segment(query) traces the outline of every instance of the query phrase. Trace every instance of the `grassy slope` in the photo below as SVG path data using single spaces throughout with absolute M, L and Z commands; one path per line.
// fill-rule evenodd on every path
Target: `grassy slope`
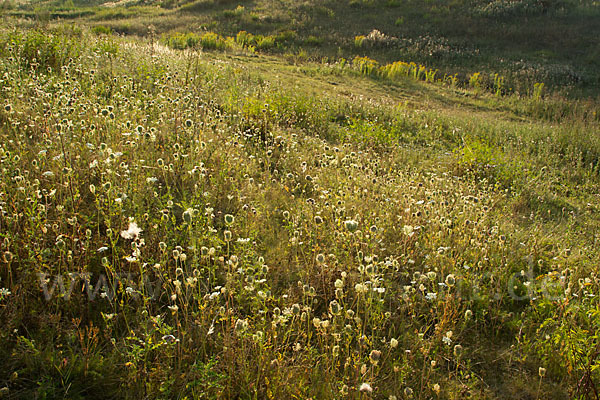
M 33 57 L 22 40 L 7 49 L 7 30 L 3 32 L 2 150 L 2 231 L 4 256 L 0 284 L 13 292 L 0 300 L 2 355 L 8 367 L 0 373 L 0 382 L 15 396 L 77 397 L 98 394 L 130 398 L 190 396 L 334 398 L 347 384 L 350 398 L 357 398 L 361 382 L 372 383 L 375 397 L 403 396 L 405 387 L 413 388 L 416 398 L 435 396 L 434 383 L 441 384 L 441 398 L 572 398 L 582 377 L 597 382 L 595 351 L 599 326 L 597 265 L 599 125 L 577 114 L 545 119 L 544 107 L 560 107 L 550 101 L 504 98 L 405 79 L 393 81 L 363 76 L 352 68 L 316 63 L 292 65 L 280 58 L 243 53 L 183 53 L 133 40 L 66 31 L 56 36 L 70 38 L 81 53 L 61 74 L 26 71 Z M 44 301 L 35 273 L 87 272 L 111 275 L 139 269 L 164 288 L 158 301 L 120 291 L 118 301 L 86 300 L 85 293 Z M 531 268 L 535 302 L 513 300 L 508 293 L 528 291 L 512 274 Z M 119 236 L 132 216 L 143 230 L 134 263 L 124 258 L 132 254 L 131 241 Z M 541 293 L 543 281 L 554 278 L 560 283 L 560 298 L 550 302 Z M 355 284 L 378 280 L 385 294 L 360 294 Z M 362 319 L 328 315 L 333 299 Z M 223 241 L 226 230 L 257 245 Z M 343 223 L 356 218 L 362 234 L 350 234 Z M 382 350 L 383 359 L 375 366 L 368 358 L 372 350 Z M 221 285 L 228 290 L 211 300 L 205 296 Z M 453 273 L 461 285 L 439 286 Z M 192 223 L 184 223 L 183 211 L 194 208 Z M 300 304 L 307 319 L 292 314 L 293 305 Z M 185 263 L 172 257 L 174 250 L 188 254 Z M 223 215 L 234 214 L 236 223 L 227 228 Z M 58 71 L 64 58 L 46 58 Z M 329 321 L 330 327 L 316 326 L 313 317 Z M 333 286 L 346 273 L 341 294 Z M 540 365 L 549 370 L 543 380 L 537 376 Z M 34 46 L 49 49 L 43 35 Z M 452 352 L 457 343 L 465 348 L 460 356 Z M 452 330 L 451 347 L 441 340 Z M 425 300 L 425 293 L 437 293 L 437 300 Z M 202 247 L 214 248 L 214 255 L 204 255 Z M 173 284 L 178 279 L 184 282 L 182 293 Z M 400 341 L 397 349 L 389 345 L 391 337 Z M 325 263 L 316 263 L 317 254 L 325 254 Z M 382 263 L 362 258 L 375 254 Z M 419 227 L 412 236 L 404 227 Z M 168 333 L 180 340 L 170 344 Z
M 148 25 L 154 25 L 159 33 L 213 31 L 234 37 L 241 29 L 255 34 L 270 35 L 291 31 L 297 36 L 277 52 L 295 53 L 304 48 L 311 57 L 348 58 L 366 55 L 385 63 L 401 60 L 421 63 L 449 74 L 457 73 L 464 78 L 476 71 L 507 76 L 507 86 L 525 94 L 531 90 L 535 82 L 543 82 L 568 95 L 597 95 L 599 81 L 598 68 L 600 49 L 595 38 L 600 36 L 598 4 L 593 1 L 546 1 L 524 0 L 520 2 L 497 1 L 488 2 L 497 7 L 489 7 L 485 1 L 413 1 L 363 0 L 316 2 L 258 0 L 254 1 L 198 0 L 190 2 L 161 2 L 129 3 L 127 7 L 93 7 L 84 2 L 86 23 L 94 25 L 105 25 L 120 33 L 148 35 Z M 355 36 L 369 34 L 374 28 L 399 40 L 391 46 L 371 46 L 355 47 Z M 51 14 L 62 13 L 63 17 L 81 17 L 82 8 L 67 8 L 59 2 L 39 2 L 41 9 L 48 6 Z M 20 15 L 36 16 L 32 7 L 25 6 L 13 12 Z M 528 9 L 511 8 L 511 4 L 530 4 Z M 542 3 L 549 5 L 544 10 Z

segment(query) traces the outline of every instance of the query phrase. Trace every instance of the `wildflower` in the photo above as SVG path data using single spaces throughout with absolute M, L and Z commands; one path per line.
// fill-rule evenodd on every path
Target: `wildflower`
M 300 307 L 300 305 L 296 303 L 292 305 L 291 310 L 294 315 L 299 315 L 301 310 Z
M 231 231 L 227 230 L 225 230 L 224 233 L 224 240 L 228 242 L 231 241 L 232 237 L 232 235 Z
M 361 393 L 367 393 L 369 394 L 373 392 L 373 390 L 369 383 L 362 383 L 359 389 Z
M 339 315 L 341 311 L 341 307 L 339 303 L 335 300 L 333 300 L 332 302 L 331 300 L 329 307 L 331 314 L 335 315 Z
M 445 281 L 446 285 L 450 287 L 454 286 L 456 282 L 456 279 L 454 275 L 453 274 L 449 274 L 446 278 Z
M 539 367 L 538 373 L 541 378 L 543 378 L 545 376 L 546 372 L 546 368 L 542 367 Z
M 404 225 L 403 229 L 403 233 L 406 235 L 410 237 L 412 237 L 414 233 L 414 227 L 409 225 Z
M 440 394 L 439 393 L 441 389 L 440 385 L 436 383 L 435 385 L 434 383 L 432 390 L 433 388 L 433 390 L 436 394 Z
M 381 358 L 381 351 L 377 350 L 372 350 L 369 356 L 371 363 L 375 364 L 379 363 L 378 362 Z
M 178 306 L 176 305 L 171 305 L 173 306 L 168 306 L 168 307 L 171 311 L 176 312 L 178 311 Z
M 136 239 L 142 231 L 135 222 L 133 222 L 133 221 L 129 223 L 129 226 L 127 230 L 121 231 L 121 236 L 125 239 Z
M 468 320 L 472 318 L 473 314 L 473 313 L 469 308 L 467 311 L 466 309 L 465 315 L 465 319 Z
M 323 223 L 323 218 L 319 215 L 318 215 L 314 217 L 315 224 L 319 225 Z
M 463 347 L 459 344 L 458 344 L 454 346 L 453 353 L 455 357 L 460 357 L 461 353 L 462 355 Z
M 399 342 L 398 341 L 397 339 L 393 338 L 390 341 L 390 346 L 391 348 L 395 348 L 397 347 Z
M 346 220 L 344 223 L 345 228 L 350 232 L 355 232 L 358 228 L 358 222 L 355 220 Z
M 358 293 L 356 294 L 366 293 L 368 290 L 367 286 L 361 283 L 357 283 L 355 286 L 355 291 Z
M 226 214 L 224 217 L 225 224 L 229 226 L 231 226 L 234 222 L 234 216 L 230 214 Z
M 170 334 L 162 336 L 162 340 L 168 343 L 169 344 L 175 343 L 179 341 L 179 340 L 175 338 L 175 336 L 174 336 Z
M 13 258 L 13 254 L 9 251 L 5 251 L 3 254 L 3 259 L 5 263 L 10 264 Z
M 319 254 L 316 256 L 316 260 L 317 264 L 323 264 L 325 262 L 325 258 L 324 254 Z
M 437 293 L 432 292 L 428 292 L 425 298 L 430 301 L 436 300 L 437 296 Z
M 8 296 L 12 294 L 11 291 L 6 288 L 0 288 L 0 297 L 3 297 Z
M 174 279 L 173 284 L 177 293 L 181 293 L 181 281 L 179 280 L 175 280 Z
M 334 345 L 332 349 L 332 353 L 334 357 L 338 357 L 339 355 L 340 349 L 339 345 Z
M 413 390 L 409 387 L 406 387 L 404 390 L 404 392 L 405 396 L 410 398 L 410 396 L 411 398 L 413 394 Z
M 183 212 L 182 217 L 185 223 L 190 224 L 191 224 L 192 221 L 193 209 L 189 208 Z

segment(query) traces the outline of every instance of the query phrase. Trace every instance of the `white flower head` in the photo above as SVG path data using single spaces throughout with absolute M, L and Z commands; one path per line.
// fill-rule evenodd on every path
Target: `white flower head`
M 372 393 L 373 391 L 373 390 L 370 384 L 366 383 L 362 383 L 359 389 L 361 393 Z
M 127 230 L 121 231 L 121 236 L 125 239 L 136 239 L 142 231 L 142 229 L 138 226 L 136 222 L 132 221 L 131 221 Z

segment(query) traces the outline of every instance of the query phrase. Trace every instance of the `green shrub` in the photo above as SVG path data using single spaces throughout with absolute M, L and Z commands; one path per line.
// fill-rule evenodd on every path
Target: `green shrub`
M 317 47 L 321 45 L 323 41 L 323 39 L 322 38 L 318 38 L 312 35 L 305 39 L 304 43 L 309 46 L 312 46 Z
M 359 48 L 363 47 L 364 41 L 365 43 L 366 36 L 362 35 L 358 35 L 360 36 L 355 36 L 354 41 L 354 46 L 358 48 Z
M 276 42 L 279 43 L 288 43 L 294 41 L 297 37 L 297 36 L 296 32 L 290 30 L 286 30 L 286 31 L 281 32 L 276 35 Z
M 272 36 L 264 36 L 266 37 L 261 37 L 257 42 L 257 48 L 260 50 L 265 50 L 273 48 L 275 45 L 275 38 Z
M 108 35 L 112 34 L 112 29 L 108 27 L 101 25 L 99 25 L 92 28 L 92 32 L 97 35 Z
M 353 66 L 364 75 L 378 75 L 378 69 L 379 63 L 375 60 L 371 59 L 367 57 L 360 57 L 356 56 L 353 61 Z
M 188 48 L 196 48 L 201 39 L 200 36 L 194 33 L 176 33 L 166 38 L 165 43 L 170 47 L 176 49 L 182 50 Z
M 245 31 L 240 31 L 236 36 L 236 43 L 241 46 L 243 47 L 247 47 L 256 44 L 256 40 L 254 35 Z
M 202 48 L 206 50 L 224 50 L 231 47 L 227 39 L 213 32 L 206 32 L 201 36 L 200 43 Z
M 223 14 L 222 14 L 224 18 L 228 18 L 230 19 L 242 16 L 245 11 L 244 7 L 240 5 L 238 5 L 235 9 L 231 10 L 227 10 L 223 11 Z
M 482 82 L 481 73 L 477 72 L 471 75 L 469 79 L 469 86 L 477 91 L 479 91 L 481 87 Z

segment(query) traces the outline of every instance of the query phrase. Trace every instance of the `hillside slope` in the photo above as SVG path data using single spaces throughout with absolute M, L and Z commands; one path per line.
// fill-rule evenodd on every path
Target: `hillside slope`
M 3 255 L 0 272 L 0 387 L 3 395 L 16 398 L 425 398 L 480 399 L 591 398 L 599 381 L 600 283 L 598 266 L 600 132 L 596 103 L 503 95 L 364 69 L 363 63 L 294 63 L 232 45 L 225 51 L 174 50 L 150 39 L 117 37 L 70 25 L 48 25 L 42 30 L 9 20 L 0 34 L 0 120 L 0 236 Z
M 440 75 L 458 75 L 464 82 L 476 71 L 487 77 L 496 73 L 506 78 L 504 90 L 530 94 L 535 83 L 540 82 L 569 96 L 597 96 L 600 83 L 599 67 L 600 49 L 597 39 L 600 35 L 600 7 L 595 0 L 432 0 L 427 1 L 415 0 L 274 1 L 270 0 L 179 0 L 102 2 L 82 0 L 65 1 L 53 0 L 21 3 L 8 10 L 8 14 L 40 20 L 63 19 L 83 21 L 88 25 L 109 28 L 119 33 L 149 36 L 149 25 L 159 34 L 213 31 L 221 35 L 235 37 L 242 31 L 274 38 L 255 45 L 259 50 L 283 54 L 308 56 L 316 60 L 326 57 L 331 60 L 367 56 L 383 63 L 398 61 L 415 62 L 440 71 Z

